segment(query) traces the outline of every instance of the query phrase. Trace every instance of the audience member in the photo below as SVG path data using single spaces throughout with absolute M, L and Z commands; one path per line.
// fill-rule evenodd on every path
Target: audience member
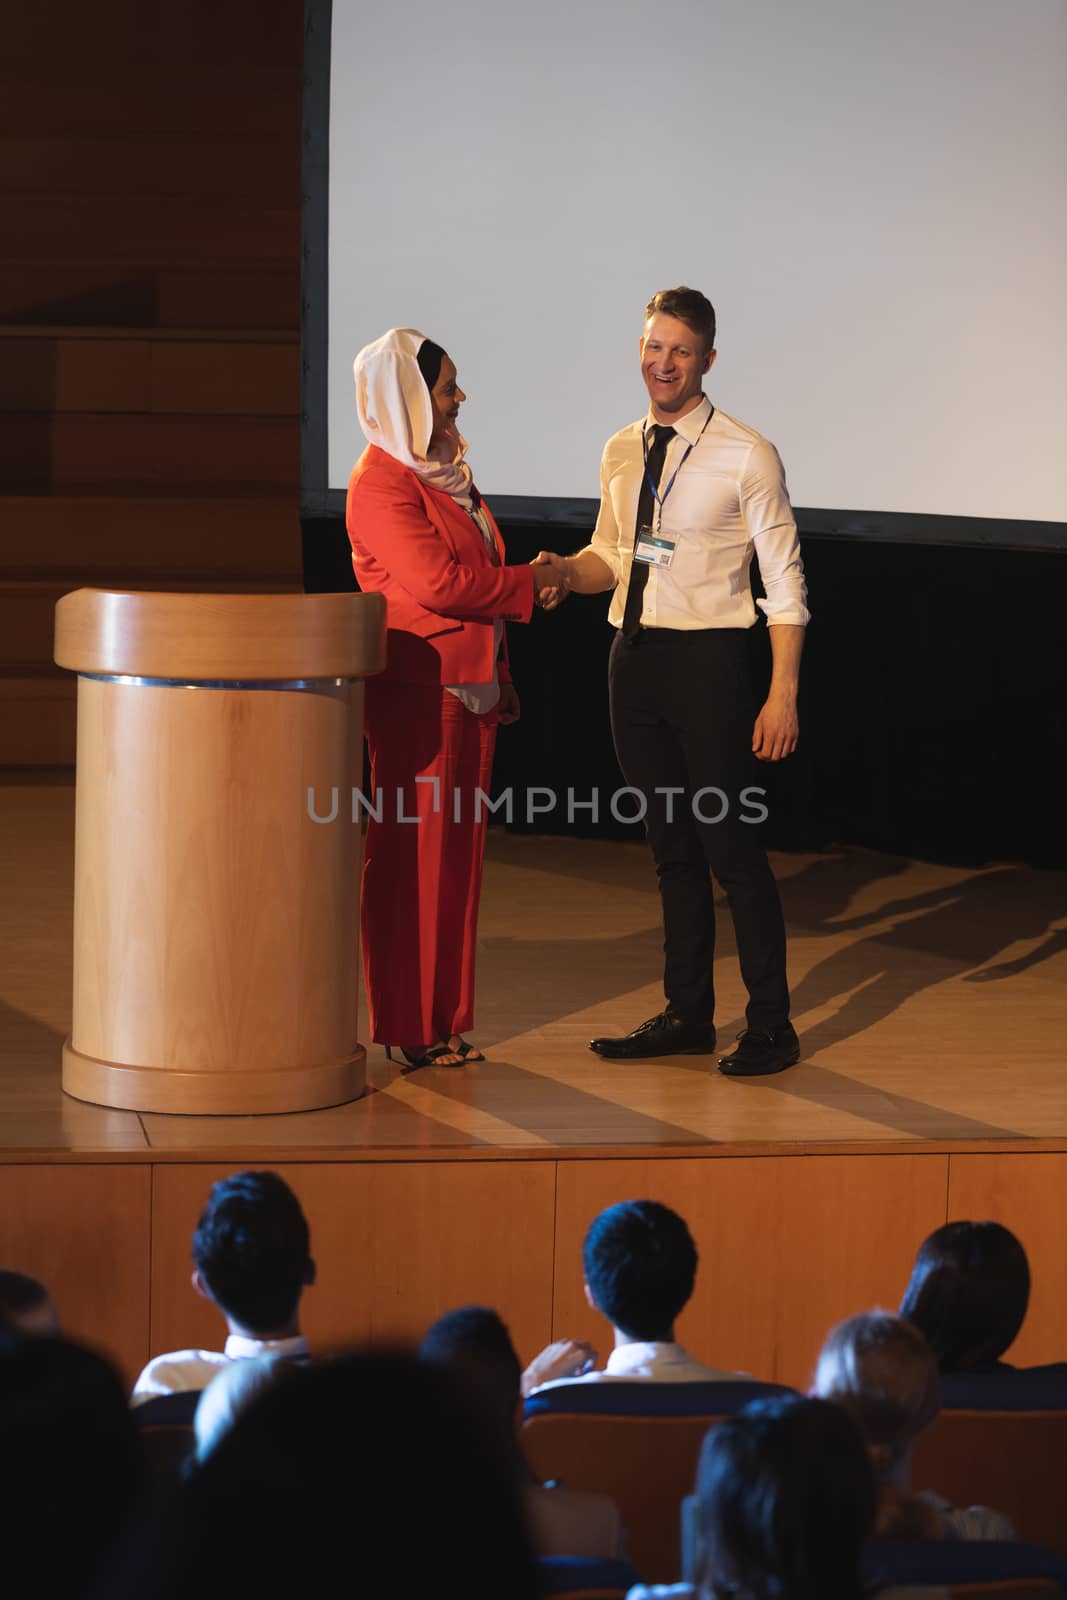
M 230 1361 L 216 1371 L 215 1375 L 201 1393 L 194 1416 L 197 1461 L 204 1461 L 234 1424 L 237 1418 L 258 1394 L 275 1383 L 291 1364 L 283 1356 L 269 1354 L 262 1356 Z
M 62 1331 L 58 1312 L 46 1288 L 34 1278 L 13 1270 L 0 1270 L 0 1327 L 24 1337 L 59 1337 Z
M 611 1206 L 594 1219 L 586 1235 L 583 1248 L 586 1301 L 611 1324 L 614 1346 L 602 1370 L 596 1370 L 596 1351 L 583 1341 L 561 1340 L 549 1346 L 527 1368 L 522 1381 L 524 1396 L 551 1383 L 646 1379 L 661 1382 L 689 1382 L 736 1379 L 740 1374 L 723 1372 L 700 1365 L 676 1342 L 674 1324 L 693 1293 L 698 1258 L 695 1245 L 684 1220 L 669 1208 L 652 1200 L 633 1200 Z
M 1023 1324 L 1029 1303 L 1030 1275 L 1026 1254 L 1019 1240 L 1003 1225 L 990 1221 L 949 1223 L 935 1230 L 921 1245 L 899 1313 L 921 1330 L 934 1354 L 941 1374 L 984 1373 L 1013 1370 L 1000 1359 L 1015 1340 Z
M 862 1554 L 874 1523 L 877 1495 L 871 1463 L 858 1429 L 841 1408 L 821 1400 L 789 1395 L 757 1401 L 708 1432 L 702 1448 L 696 1483 L 698 1551 L 694 1584 L 633 1588 L 627 1600 L 672 1596 L 717 1600 L 723 1596 L 753 1597 L 774 1596 L 776 1600 L 860 1600 L 867 1589 L 861 1572 Z
M 522 1369 L 507 1328 L 495 1310 L 470 1305 L 447 1313 L 431 1326 L 420 1347 L 420 1357 L 456 1374 L 479 1394 L 503 1438 L 510 1441 L 515 1454 L 521 1494 L 535 1549 L 540 1556 L 620 1557 L 623 1541 L 620 1514 L 614 1502 L 605 1495 L 576 1491 L 554 1483 L 542 1484 L 534 1475 L 514 1437 L 523 1406 L 520 1388 Z
M 0 1346 L 0 1457 L 7 1463 L 0 1521 L 3 1529 L 3 1594 L 37 1600 L 73 1600 L 89 1592 L 131 1519 L 145 1484 L 140 1442 L 119 1376 L 101 1356 L 62 1339 L 41 1335 L 27 1338 L 7 1337 Z
M 1016 1533 L 1008 1518 L 983 1506 L 954 1509 L 947 1500 L 928 1491 L 911 1493 L 911 1450 L 917 1436 L 935 1420 L 940 1408 L 940 1388 L 935 1358 L 920 1330 L 898 1315 L 876 1311 L 849 1318 L 830 1331 L 819 1356 L 813 1386 L 815 1396 L 837 1403 L 851 1415 L 866 1440 L 880 1489 L 877 1533 L 889 1538 L 1012 1539 Z
M 130 1552 L 101 1595 L 101 1600 L 261 1600 L 263 1596 L 400 1595 L 438 1596 L 461 1593 L 467 1600 L 534 1600 L 541 1594 L 538 1568 L 525 1528 L 512 1456 L 493 1427 L 452 1376 L 408 1355 L 377 1351 L 287 1370 L 243 1412 L 185 1486 L 176 1525 Z
M 186 1390 L 202 1390 L 228 1361 L 271 1354 L 299 1361 L 308 1359 L 307 1346 L 300 1329 L 299 1314 L 302 1291 L 315 1281 L 315 1265 L 310 1255 L 308 1226 L 296 1196 L 277 1173 L 248 1171 L 215 1183 L 193 1236 L 193 1285 L 197 1292 L 215 1304 L 226 1320 L 228 1333 L 223 1352 L 189 1349 L 156 1356 L 143 1370 L 134 1387 L 132 1401 L 135 1405 L 155 1396 Z

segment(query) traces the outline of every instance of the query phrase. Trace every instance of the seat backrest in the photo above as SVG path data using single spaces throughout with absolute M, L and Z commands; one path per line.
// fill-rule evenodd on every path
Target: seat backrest
M 932 1540 L 922 1541 L 872 1540 L 865 1550 L 864 1575 L 874 1585 L 893 1588 L 915 1586 L 948 1588 L 952 1595 L 988 1596 L 988 1600 L 1039 1600 L 1064 1600 L 1067 1595 L 1067 1564 L 1054 1552 L 1034 1545 L 1012 1541 L 962 1540 Z
M 133 1413 L 141 1439 L 150 1479 L 157 1486 L 172 1486 L 180 1481 L 187 1462 L 195 1453 L 196 1442 L 193 1422 L 200 1395 L 200 1391 L 182 1391 L 177 1393 L 153 1398 L 135 1407 Z
M 912 1487 L 933 1490 L 959 1508 L 979 1503 L 1009 1516 L 1021 1540 L 1046 1546 L 1067 1558 L 1067 1523 L 1065 1489 L 1067 1482 L 1067 1411 L 987 1410 L 945 1410 L 915 1444 L 912 1462 Z
M 669 1384 L 640 1381 L 563 1385 L 536 1393 L 527 1403 L 520 1441 L 532 1468 L 541 1481 L 560 1481 L 570 1488 L 608 1494 L 620 1508 L 631 1560 L 648 1583 L 676 1582 L 681 1572 L 679 1521 L 681 1501 L 692 1490 L 701 1446 L 708 1429 L 754 1399 L 786 1391 L 777 1386 L 746 1381 Z
M 625 1600 L 625 1595 L 640 1579 L 637 1570 L 626 1561 L 572 1557 L 545 1557 L 539 1562 L 543 1583 L 543 1593 L 554 1600 Z
M 969 1582 L 950 1585 L 948 1590 L 951 1600 L 1062 1600 L 1063 1592 L 1055 1580 L 1047 1578 L 1018 1578 Z

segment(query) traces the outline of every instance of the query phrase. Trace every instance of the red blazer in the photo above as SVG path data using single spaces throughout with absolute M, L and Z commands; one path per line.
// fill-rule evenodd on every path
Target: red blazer
M 528 565 L 507 566 L 503 541 L 490 514 L 501 562 L 494 566 L 478 527 L 451 495 L 426 485 L 415 472 L 371 444 L 354 467 L 347 492 L 346 519 L 356 577 L 361 590 L 386 595 L 388 628 L 385 677 L 404 682 L 483 683 L 493 679 L 494 620 L 529 621 L 534 603 L 533 573 Z M 497 666 L 501 682 L 510 682 L 505 644 Z

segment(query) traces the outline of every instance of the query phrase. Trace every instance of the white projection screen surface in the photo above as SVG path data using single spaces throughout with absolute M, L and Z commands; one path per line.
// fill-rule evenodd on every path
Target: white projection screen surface
M 780 448 L 795 505 L 950 518 L 1067 520 L 1064 154 L 1067 150 L 1067 6 L 1063 0 L 682 0 L 658 7 L 645 0 L 380 0 L 333 0 L 329 15 L 328 338 L 325 409 L 329 491 L 342 491 L 363 442 L 355 417 L 352 360 L 357 349 L 395 324 L 417 327 L 449 350 L 469 399 L 460 418 L 478 483 L 489 496 L 595 500 L 604 439 L 646 410 L 636 356 L 644 303 L 655 289 L 686 283 L 705 290 L 719 313 L 718 360 L 706 387 L 717 406 L 764 432 Z

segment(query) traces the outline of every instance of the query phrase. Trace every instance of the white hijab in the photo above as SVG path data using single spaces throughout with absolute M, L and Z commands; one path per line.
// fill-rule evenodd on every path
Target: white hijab
M 357 410 L 362 431 L 369 441 L 415 472 L 425 482 L 458 498 L 470 498 L 471 471 L 464 459 L 468 444 L 453 425 L 442 440 L 429 447 L 434 422 L 430 392 L 417 363 L 417 353 L 426 336 L 413 329 L 392 329 L 360 351 L 354 361 Z

